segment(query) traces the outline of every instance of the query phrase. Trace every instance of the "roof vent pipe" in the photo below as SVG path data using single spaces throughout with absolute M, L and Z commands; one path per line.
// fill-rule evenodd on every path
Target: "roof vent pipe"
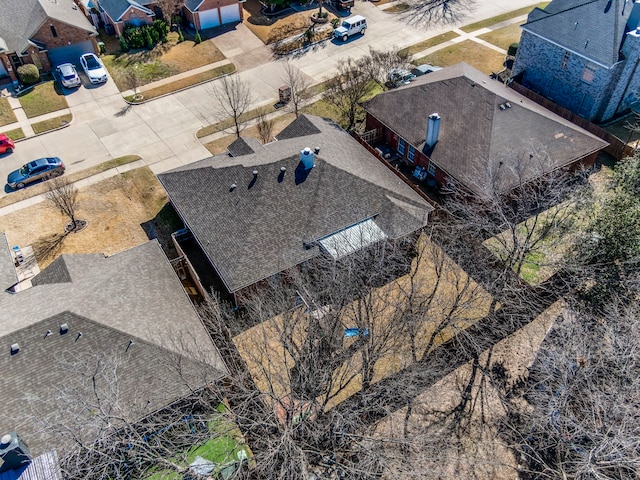
M 18 343 L 15 343 L 11 345 L 11 355 L 15 355 L 16 354 L 20 351 L 20 347 Z
M 253 170 L 253 172 L 252 172 L 254 176 L 257 176 L 258 174 L 258 170 Z
M 300 159 L 306 171 L 314 167 L 314 154 L 309 147 L 306 148 L 300 152 Z
M 427 124 L 426 139 L 425 144 L 430 148 L 434 146 L 438 142 L 441 118 L 438 113 L 434 113 L 429 115 Z
M 314 149 L 314 153 L 317 154 L 320 152 L 320 148 L 321 147 L 317 146 Z

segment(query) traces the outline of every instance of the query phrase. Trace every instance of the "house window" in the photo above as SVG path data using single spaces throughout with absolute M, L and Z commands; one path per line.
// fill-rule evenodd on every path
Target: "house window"
M 434 163 L 430 161 L 428 164 L 428 174 L 432 176 L 435 176 L 436 174 L 436 167 Z
M 591 65 L 587 65 L 584 69 L 582 73 L 582 80 L 586 82 L 587 83 L 592 83 L 594 79 L 596 70 L 595 66 Z
M 563 69 L 567 69 L 567 66 L 569 58 L 569 53 L 567 52 L 565 52 L 562 61 L 561 68 Z
M 406 143 L 404 139 L 402 138 L 400 138 L 398 142 L 398 152 L 402 155 L 404 155 L 405 151 Z
M 415 152 L 415 151 L 414 147 L 410 146 L 409 145 L 408 152 L 408 160 L 412 163 L 414 162 Z
M 55 38 L 58 36 L 55 26 L 51 25 L 50 28 L 52 36 Z

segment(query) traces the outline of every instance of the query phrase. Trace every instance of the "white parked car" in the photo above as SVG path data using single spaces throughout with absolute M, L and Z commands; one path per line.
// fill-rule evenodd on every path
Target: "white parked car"
M 56 71 L 58 75 L 60 82 L 64 87 L 69 88 L 73 88 L 81 85 L 81 81 L 77 73 L 76 68 L 73 64 L 69 63 L 64 63 L 56 67 Z
M 107 74 L 106 70 L 101 62 L 95 54 L 91 53 L 84 53 L 80 58 L 80 62 L 85 73 L 89 79 L 92 84 L 103 83 L 107 81 Z
M 364 35 L 367 26 L 365 17 L 360 15 L 356 15 L 351 17 L 344 20 L 341 25 L 334 30 L 334 37 L 340 39 L 345 43 L 349 37 L 358 33 Z

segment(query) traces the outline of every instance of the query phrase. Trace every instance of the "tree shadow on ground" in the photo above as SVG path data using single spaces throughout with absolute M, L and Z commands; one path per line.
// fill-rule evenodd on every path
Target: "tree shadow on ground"
M 64 241 L 69 233 L 54 233 L 43 237 L 42 237 L 35 241 L 32 245 L 37 261 L 42 262 L 49 259 L 54 258 L 60 254 Z

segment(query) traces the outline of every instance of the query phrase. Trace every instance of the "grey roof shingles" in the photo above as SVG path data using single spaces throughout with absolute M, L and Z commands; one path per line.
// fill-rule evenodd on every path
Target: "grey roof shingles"
M 9 247 L 7 238 L 4 233 L 0 233 L 0 290 L 3 290 L 17 283 L 18 279 L 14 263 L 13 255 Z
M 425 224 L 426 216 L 432 207 L 399 178 L 335 124 L 319 118 L 302 116 L 297 121 L 308 127 L 310 123 L 318 133 L 274 142 L 264 146 L 263 152 L 237 157 L 217 156 L 158 175 L 172 203 L 215 267 L 229 291 L 234 292 L 319 254 L 318 239 L 371 217 L 390 238 L 396 238 L 416 230 Z M 315 156 L 315 167 L 305 173 L 301 167 L 298 152 L 309 146 L 320 146 L 320 151 Z
M 73 0 L 58 0 L 54 2 L 50 0 L 0 0 L 0 38 L 5 41 L 9 52 L 22 53 L 29 45 L 31 36 L 40 28 L 47 18 L 51 18 L 88 32 L 92 34 L 97 34 L 95 29 L 79 8 L 74 8 Z
M 148 14 L 153 13 L 148 7 L 149 4 L 154 3 L 154 0 L 99 0 L 99 3 L 102 8 L 109 16 L 114 21 L 120 21 L 121 17 L 126 13 L 129 8 L 133 7 Z
M 525 98 L 499 82 L 493 80 L 469 65 L 462 63 L 421 77 L 409 85 L 376 96 L 365 104 L 366 111 L 419 150 L 424 152 L 443 170 L 477 194 L 482 194 L 484 176 L 493 175 L 500 164 L 496 186 L 501 191 L 507 191 L 517 186 L 520 179 L 514 172 L 521 169 L 521 178 L 526 181 L 540 175 L 541 167 L 547 172 L 569 164 L 605 147 L 607 143 Z M 437 112 L 441 118 L 439 139 L 434 148 L 425 150 L 427 116 Z M 511 108 L 500 109 L 507 101 Z
M 109 257 L 98 255 L 64 255 L 34 278 L 33 287 L 16 293 L 0 292 L 0 391 L 4 391 L 3 408 L 0 412 L 0 431 L 11 431 L 19 424 L 33 433 L 34 426 L 27 421 L 29 404 L 24 401 L 29 396 L 44 398 L 55 382 L 63 382 L 64 371 L 54 368 L 56 360 L 87 354 L 112 358 L 117 352 L 124 357 L 122 387 L 123 398 L 130 399 L 139 395 L 154 395 L 153 407 L 160 408 L 160 400 L 190 393 L 185 384 L 160 369 L 155 373 L 148 370 L 158 367 L 161 357 L 174 358 L 181 357 L 191 365 L 208 365 L 217 378 L 227 372 L 224 363 L 157 241 L 152 241 Z M 124 351 L 130 339 L 145 349 L 145 356 L 138 362 L 133 352 Z M 11 356 L 8 349 L 12 343 L 20 344 L 20 353 Z M 69 324 L 70 334 L 59 335 L 60 323 Z M 32 448 L 35 440 L 25 437 Z M 79 330 L 84 334 L 80 339 L 75 339 Z M 54 334 L 45 337 L 46 330 L 51 330 Z M 38 447 L 44 449 L 48 446 L 41 442 Z
M 632 9 L 632 3 L 625 0 L 554 0 L 544 9 L 535 8 L 522 28 L 529 32 L 608 68 L 620 60 L 620 50 L 626 28 L 626 24 Z

